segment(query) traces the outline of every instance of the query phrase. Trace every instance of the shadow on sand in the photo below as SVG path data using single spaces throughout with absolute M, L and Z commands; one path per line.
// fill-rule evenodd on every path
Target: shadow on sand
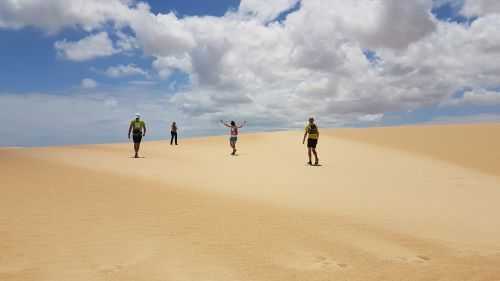
M 323 165 L 321 164 L 312 164 L 306 163 L 305 166 L 312 167 L 323 167 Z

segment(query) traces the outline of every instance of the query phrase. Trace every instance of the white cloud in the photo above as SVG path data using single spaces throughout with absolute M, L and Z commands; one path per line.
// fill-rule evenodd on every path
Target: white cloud
M 465 0 L 464 7 L 463 5 L 462 13 L 467 16 L 483 16 L 488 14 L 499 13 L 500 13 L 500 1 L 496 0 Z
M 414 0 L 410 1 L 388 0 L 383 1 L 361 0 L 354 1 L 332 0 L 328 1 L 322 0 L 303 1 L 301 10 L 291 16 L 287 22 L 288 27 L 296 38 L 296 40 L 322 45 L 329 41 L 339 41 L 354 40 L 366 47 L 374 48 L 381 47 L 404 49 L 410 44 L 426 36 L 435 30 L 435 25 L 430 14 L 432 0 Z
M 115 21 L 119 24 L 126 20 L 130 17 L 132 1 L 126 0 L 42 0 L 2 0 L 0 3 L 0 27 L 17 29 L 29 26 L 33 26 L 38 27 L 50 33 L 55 33 L 66 27 L 80 27 L 87 31 L 91 31 L 101 27 L 111 20 Z
M 106 75 L 113 78 L 117 78 L 133 76 L 140 76 L 149 77 L 149 74 L 144 70 L 132 64 L 128 64 L 130 65 L 122 65 L 112 66 L 108 68 L 105 72 Z
M 188 33 L 195 42 L 181 52 L 169 50 L 169 43 L 155 42 L 156 47 L 148 49 L 164 51 L 146 53 L 155 57 L 154 68 L 163 76 L 168 76 L 174 68 L 190 73 L 193 86 L 175 96 L 175 102 L 185 114 L 213 118 L 237 111 L 244 115 L 264 115 L 284 125 L 296 123 L 310 115 L 318 115 L 332 123 L 375 120 L 386 112 L 411 110 L 419 107 L 438 104 L 465 86 L 494 86 L 500 71 L 495 62 L 500 42 L 494 34 L 500 26 L 500 19 L 494 15 L 476 20 L 470 27 L 463 25 L 436 21 L 430 13 L 433 3 L 426 0 L 402 1 L 340 1 L 311 0 L 303 1 L 300 9 L 289 15 L 283 23 L 263 24 L 260 19 L 254 20 L 243 19 L 230 15 L 221 18 L 207 17 L 187 17 L 176 20 L 178 29 Z M 366 48 L 374 49 L 381 60 L 376 65 L 369 62 L 363 53 Z M 233 97 L 221 100 L 220 95 Z M 247 102 L 233 104 L 240 100 Z
M 92 89 L 97 87 L 98 83 L 94 80 L 89 78 L 86 78 L 81 81 L 81 87 L 85 89 Z
M 138 43 L 137 38 L 134 37 L 126 34 L 121 31 L 117 31 L 119 32 L 116 32 L 116 36 L 119 38 L 116 43 L 117 48 L 122 51 L 126 52 L 135 50 L 140 48 L 139 41 Z
M 152 14 L 148 5 L 139 2 L 137 7 L 132 14 L 128 24 L 134 31 L 139 42 L 145 53 L 155 56 L 159 56 L 180 55 L 195 47 L 196 43 L 192 33 L 185 29 L 183 21 L 179 20 L 174 13 L 162 14 Z
M 96 34 L 86 37 L 76 42 L 69 42 L 65 40 L 61 41 L 57 41 L 54 45 L 60 56 L 61 56 L 69 60 L 78 61 L 84 61 L 94 59 L 99 57 L 103 57 L 110 56 L 119 52 L 113 47 L 113 43 L 106 32 L 101 32 Z
M 358 120 L 364 122 L 376 122 L 381 121 L 384 116 L 384 114 L 367 114 L 369 115 L 364 115 L 359 117 Z
M 236 107 L 244 114 L 263 114 L 279 120 L 293 119 L 288 122 L 293 123 L 315 113 L 331 120 L 347 119 L 364 120 L 366 116 L 378 116 L 387 110 L 396 110 L 425 104 L 425 97 L 419 100 L 410 96 L 418 96 L 422 93 L 410 90 L 413 86 L 387 84 L 384 78 L 387 74 L 373 67 L 366 59 L 362 51 L 367 46 L 380 46 L 397 51 L 387 51 L 395 54 L 405 50 L 403 46 L 408 46 L 432 34 L 436 24 L 431 18 L 429 11 L 431 7 L 431 1 L 415 1 L 409 4 L 412 8 L 400 8 L 397 1 L 377 2 L 379 6 L 370 7 L 372 1 L 358 1 L 354 3 L 342 1 L 304 1 L 300 10 L 291 14 L 283 24 L 264 25 L 256 21 L 240 20 L 234 17 L 218 18 L 185 18 L 181 20 L 183 28 L 190 31 L 196 40 L 196 47 L 186 50 L 185 69 L 193 77 L 194 86 L 191 91 L 180 93 L 177 99 L 180 109 L 199 116 L 205 110 L 208 117 L 233 111 L 234 106 L 230 101 L 246 100 L 243 106 Z M 168 57 L 159 56 L 155 64 L 155 69 L 169 69 L 169 63 L 160 64 Z M 226 102 L 214 102 L 220 94 L 235 96 Z M 400 9 L 404 9 L 402 14 L 388 17 L 393 22 L 387 22 L 386 16 Z M 387 25 L 400 27 L 398 32 L 389 31 L 384 36 Z M 380 89 L 375 93 L 371 89 Z
M 161 78 L 167 78 L 175 70 L 179 70 L 188 73 L 192 72 L 192 64 L 190 56 L 187 54 L 178 57 L 174 56 L 158 57 L 153 63 L 153 67 L 157 70 Z

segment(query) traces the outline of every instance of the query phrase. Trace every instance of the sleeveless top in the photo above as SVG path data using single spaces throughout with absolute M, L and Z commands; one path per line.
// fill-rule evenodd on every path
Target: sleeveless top
M 237 137 L 238 135 L 238 128 L 236 127 L 231 127 L 230 134 L 231 132 L 231 137 Z
M 308 134 L 308 138 L 311 139 L 318 139 L 319 133 L 318 127 L 314 124 L 310 125 L 307 125 L 305 129 Z
M 144 127 L 144 121 L 140 120 L 138 121 L 134 119 L 134 120 L 131 121 L 131 123 L 133 130 L 134 133 L 138 133 L 142 132 L 142 128 Z

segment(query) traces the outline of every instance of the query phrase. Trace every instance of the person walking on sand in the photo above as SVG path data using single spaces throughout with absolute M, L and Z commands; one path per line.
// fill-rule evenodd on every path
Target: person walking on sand
M 315 164 L 313 165 L 319 165 L 319 161 L 316 149 L 319 137 L 319 131 L 317 126 L 314 122 L 314 118 L 310 117 L 312 118 L 309 118 L 309 124 L 306 126 L 304 135 L 303 140 L 303 145 L 305 142 L 307 136 L 307 140 L 308 156 L 309 160 L 308 164 L 312 166 L 311 153 L 313 153 L 315 157 Z
M 238 126 L 235 121 L 230 121 L 230 124 L 228 124 L 222 120 L 219 121 L 225 126 L 229 128 L 230 128 L 230 145 L 233 150 L 231 154 L 232 156 L 236 155 L 236 150 L 237 152 L 236 145 L 237 139 L 238 137 L 239 129 L 246 125 L 246 121 L 245 120 L 242 124 L 238 124 Z
M 174 145 L 173 144 L 175 138 L 175 145 L 178 145 L 177 140 L 177 131 L 178 129 L 175 121 L 174 121 L 171 126 L 171 138 L 170 145 Z
M 136 117 L 135 119 L 131 121 L 129 128 L 128 135 L 129 140 L 132 132 L 134 145 L 135 154 L 134 158 L 139 158 L 139 152 L 140 146 L 142 139 L 146 134 L 146 129 L 145 122 L 141 120 L 141 115 L 138 113 L 136 113 Z

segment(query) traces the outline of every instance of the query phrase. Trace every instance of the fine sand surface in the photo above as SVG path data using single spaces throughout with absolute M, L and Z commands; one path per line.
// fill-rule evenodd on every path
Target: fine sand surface
M 143 144 L 143 159 L 131 159 L 131 144 L 96 145 L 29 149 L 0 149 L 0 169 L 3 177 L 0 186 L 0 281 L 84 281 L 95 280 L 166 281 L 170 280 L 189 281 L 261 280 L 265 281 L 402 280 L 500 280 L 500 124 L 484 124 L 370 129 L 322 130 L 319 147 L 322 167 L 306 166 L 305 148 L 301 145 L 302 132 L 288 132 L 242 135 L 239 141 L 240 155 L 232 157 L 225 137 L 182 140 L 177 148 L 163 142 L 147 142 Z

